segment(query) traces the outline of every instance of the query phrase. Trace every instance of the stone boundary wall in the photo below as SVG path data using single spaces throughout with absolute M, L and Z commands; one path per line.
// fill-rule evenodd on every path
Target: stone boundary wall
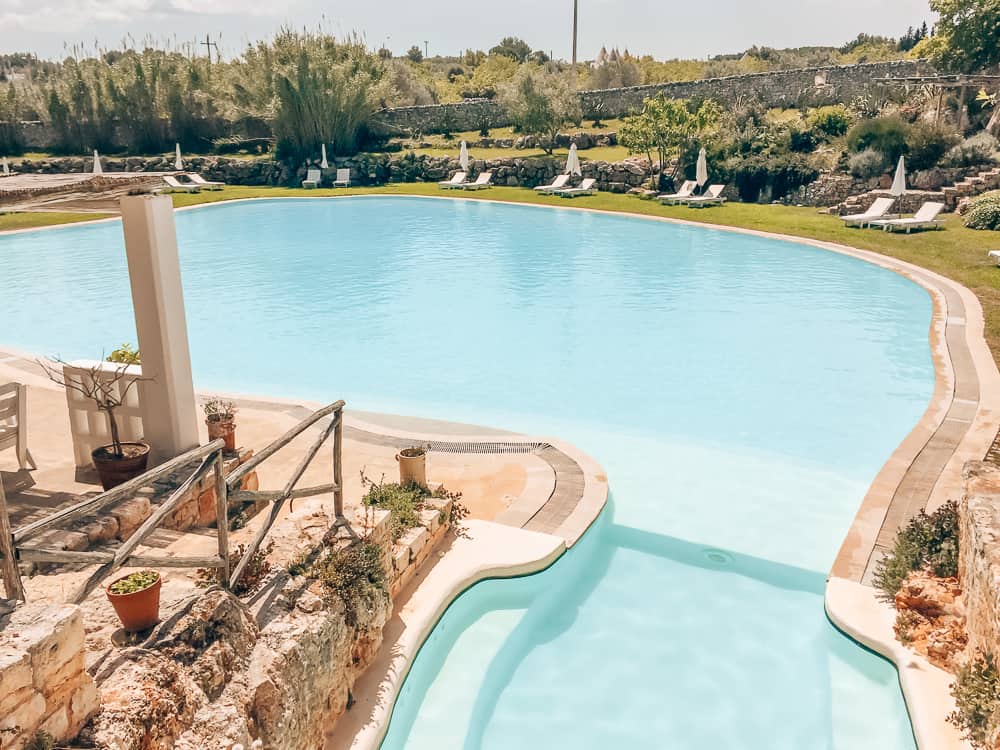
M 727 107 L 742 99 L 756 99 L 766 106 L 816 106 L 847 101 L 883 87 L 874 78 L 911 76 L 935 72 L 925 61 L 903 60 L 845 66 L 830 66 L 778 71 L 611 89 L 583 91 L 579 93 L 583 117 L 588 118 L 614 118 L 638 111 L 645 99 L 662 93 L 669 98 L 712 99 Z M 489 127 L 503 127 L 511 124 L 509 117 L 500 105 L 492 101 L 472 101 L 460 103 L 393 108 L 376 113 L 373 130 L 384 134 L 431 133 L 477 130 L 485 123 Z
M 60 742 L 73 738 L 98 709 L 99 697 L 95 682 L 85 669 L 83 617 L 79 608 L 71 605 L 56 606 L 27 603 L 0 619 L 0 749 L 11 750 L 23 747 L 37 732 L 44 731 Z
M 1000 467 L 986 462 L 970 462 L 964 469 L 966 488 L 959 509 L 959 573 L 966 613 L 966 626 L 968 637 L 968 653 L 987 652 L 1000 656 Z

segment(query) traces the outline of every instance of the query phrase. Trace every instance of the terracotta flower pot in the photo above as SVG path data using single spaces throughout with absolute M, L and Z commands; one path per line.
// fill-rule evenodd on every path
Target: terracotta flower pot
M 427 484 L 426 473 L 426 451 L 422 448 L 407 448 L 402 450 L 396 455 L 396 459 L 399 464 L 400 485 L 405 486 L 413 483 L 426 488 Z
M 92 460 L 97 471 L 104 490 L 109 490 L 141 474 L 146 471 L 150 446 L 143 442 L 122 442 L 122 446 L 125 456 L 120 458 L 114 455 L 114 449 L 112 445 L 102 446 L 92 452 Z
M 128 632 L 138 632 L 150 629 L 159 621 L 159 608 L 162 579 L 158 574 L 156 581 L 146 588 L 135 592 L 123 594 L 115 594 L 110 590 L 114 584 L 129 576 L 123 576 L 117 579 L 108 586 L 105 592 L 124 628 Z
M 225 421 L 206 419 L 207 428 L 210 441 L 222 438 L 225 443 L 225 450 L 231 452 L 236 451 L 235 436 L 235 422 L 231 420 L 225 420 Z

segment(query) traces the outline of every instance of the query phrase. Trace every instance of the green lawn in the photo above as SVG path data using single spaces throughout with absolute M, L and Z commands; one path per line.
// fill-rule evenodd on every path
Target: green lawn
M 1000 270 L 987 260 L 987 251 L 1000 248 L 1000 232 L 977 231 L 964 228 L 959 217 L 950 214 L 945 217 L 945 230 L 910 234 L 889 234 L 875 230 L 847 229 L 836 217 L 820 214 L 813 208 L 732 203 L 721 207 L 702 209 L 662 206 L 658 203 L 609 193 L 569 200 L 551 196 L 543 196 L 526 189 L 500 187 L 485 191 L 460 193 L 462 198 L 495 199 L 532 204 L 581 207 L 684 219 L 710 224 L 748 228 L 839 243 L 877 252 L 917 264 L 962 283 L 977 295 L 985 310 L 987 339 L 996 359 L 1000 362 Z M 389 195 L 455 195 L 440 190 L 433 184 L 416 183 L 367 188 L 305 190 L 290 188 L 228 187 L 221 191 L 173 195 L 175 207 L 241 198 L 378 194 Z M 0 230 L 93 219 L 94 215 L 40 213 L 36 214 L 0 214 Z
M 0 231 L 35 228 L 52 225 L 81 222 L 104 218 L 108 218 L 112 214 L 68 212 L 4 213 L 0 212 Z

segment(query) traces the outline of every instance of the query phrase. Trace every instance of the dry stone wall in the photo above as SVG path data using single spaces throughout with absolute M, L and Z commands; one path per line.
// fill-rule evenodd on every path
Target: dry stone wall
M 83 620 L 79 607 L 27 604 L 4 616 L 0 616 L 0 749 L 19 750 L 38 732 L 44 731 L 60 742 L 71 739 L 97 710 L 99 697 L 94 681 L 85 669 Z
M 1000 656 L 1000 468 L 990 463 L 972 462 L 965 467 L 966 490 L 959 511 L 960 537 L 959 572 L 966 612 L 966 623 L 969 653 L 990 652 Z

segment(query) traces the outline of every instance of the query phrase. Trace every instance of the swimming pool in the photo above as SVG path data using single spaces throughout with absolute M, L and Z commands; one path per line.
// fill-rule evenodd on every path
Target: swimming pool
M 340 199 L 218 205 L 177 214 L 195 378 L 199 387 L 346 401 L 352 407 L 479 423 L 568 439 L 598 459 L 608 471 L 613 498 L 599 522 L 569 554 L 539 576 L 476 585 L 450 608 L 415 662 L 394 714 L 385 748 L 623 747 L 909 749 L 914 745 L 892 667 L 839 635 L 823 616 L 822 593 L 826 572 L 872 477 L 925 410 L 935 379 L 927 338 L 932 305 L 926 291 L 890 271 L 809 246 L 703 228 L 583 212 L 416 198 Z M 0 343 L 77 358 L 135 338 L 120 227 L 114 223 L 0 237 L 4 296 L 19 301 L 6 315 Z M 219 329 L 240 366 L 216 355 Z

